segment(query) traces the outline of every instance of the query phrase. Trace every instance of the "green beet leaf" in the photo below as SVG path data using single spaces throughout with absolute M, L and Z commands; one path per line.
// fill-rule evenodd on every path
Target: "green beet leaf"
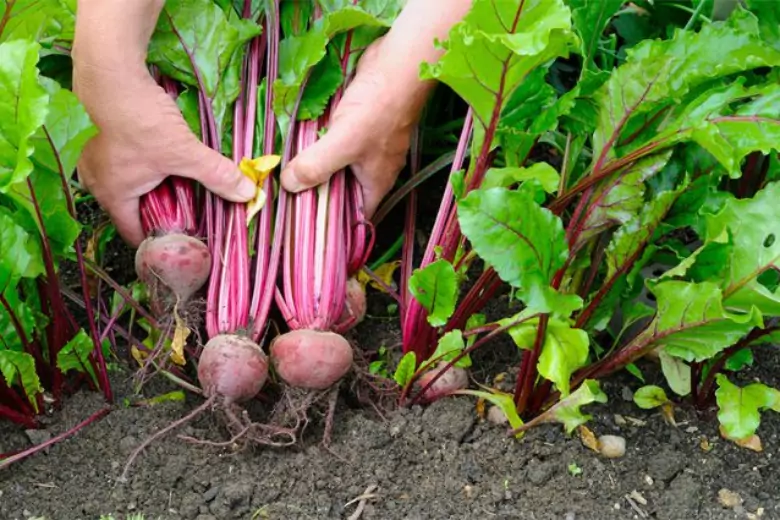
M 564 398 L 570 394 L 570 383 L 571 375 L 578 369 L 586 365 L 589 349 L 589 336 L 584 330 L 571 328 L 568 324 L 558 320 L 551 319 L 548 323 L 547 332 L 538 363 L 538 371 L 540 375 L 553 382 Z
M 21 385 L 36 413 L 38 410 L 36 396 L 43 391 L 35 366 L 35 360 L 29 353 L 3 349 L 0 342 L 0 372 L 9 386 Z
M 683 360 L 667 353 L 663 348 L 659 353 L 661 363 L 662 371 L 670 388 L 678 395 L 685 396 L 691 393 L 692 384 L 691 381 L 691 367 Z
M 716 279 L 723 291 L 726 306 L 749 312 L 754 305 L 766 315 L 780 316 L 780 293 L 771 291 L 759 282 L 758 278 L 763 272 L 780 269 L 780 238 L 777 224 L 780 220 L 780 182 L 773 182 L 764 188 L 751 199 L 730 199 L 722 210 L 716 214 L 707 216 L 707 240 L 722 243 L 731 241 L 728 269 Z
M 574 22 L 574 27 L 580 38 L 580 52 L 584 59 L 583 72 L 591 68 L 595 68 L 594 59 L 598 52 L 600 41 L 604 30 L 613 16 L 623 4 L 623 0 L 601 0 L 597 1 L 587 0 L 566 0 L 571 9 Z
M 591 419 L 590 415 L 582 412 L 581 407 L 596 403 L 606 403 L 608 399 L 606 394 L 601 390 L 599 382 L 595 380 L 585 380 L 576 390 L 564 398 L 532 421 L 537 424 L 555 422 L 563 424 L 566 432 L 570 434 L 579 426 Z
M 32 304 L 38 302 L 30 302 L 31 304 L 21 301 L 17 288 L 13 287 L 4 291 L 3 296 L 4 300 L 0 305 L 0 334 L 2 338 L 2 342 L 0 342 L 0 349 L 5 348 L 17 351 L 23 351 L 25 348 L 25 340 L 29 341 L 33 336 L 34 331 L 36 324 L 36 313 Z M 24 332 L 23 336 L 18 332 L 17 324 Z M 9 310 L 13 313 L 13 319 Z
M 549 164 L 544 162 L 540 162 L 527 167 L 518 167 L 492 168 L 487 171 L 481 187 L 485 189 L 496 187 L 509 187 L 517 183 L 522 183 L 533 180 L 538 181 L 540 185 L 546 193 L 554 193 L 558 188 L 560 177 L 557 171 Z
M 780 52 L 765 44 L 761 38 L 756 18 L 749 13 L 739 12 L 726 21 L 707 25 L 699 32 L 678 30 L 670 40 L 648 40 L 628 50 L 625 64 L 614 70 L 609 80 L 594 96 L 599 106 L 598 124 L 594 137 L 594 158 L 608 157 L 614 152 L 613 145 L 619 138 L 630 118 L 659 109 L 664 106 L 674 106 L 698 86 L 724 76 L 765 66 L 774 66 L 780 64 Z
M 760 423 L 760 412 L 769 409 L 780 413 L 780 391 L 760 383 L 754 383 L 743 387 L 739 387 L 730 382 L 727 377 L 719 373 L 716 377 L 718 388 L 715 393 L 718 407 L 718 419 L 729 438 L 737 440 L 745 439 L 756 433 Z
M 17 281 L 23 277 L 33 278 L 43 273 L 44 269 L 39 242 L 18 224 L 13 214 L 5 208 L 0 207 L 0 291 L 4 291 L 10 287 L 15 287 Z
M 400 387 L 405 387 L 415 374 L 416 362 L 416 355 L 410 351 L 405 354 L 401 359 L 394 373 L 393 378 Z
M 640 388 L 634 393 L 633 400 L 640 408 L 647 409 L 656 408 L 665 404 L 669 401 L 664 390 L 660 387 L 653 385 L 648 385 Z
M 97 378 L 93 367 L 90 362 L 89 357 L 94 349 L 94 343 L 88 334 L 82 329 L 57 353 L 57 366 L 64 374 L 72 370 L 79 372 L 86 372 L 97 386 L 98 383 Z
M 457 301 L 458 289 L 457 276 L 451 263 L 446 260 L 441 259 L 415 271 L 409 279 L 409 290 L 413 296 L 427 312 L 427 320 L 432 326 L 437 327 L 445 325 L 454 311 Z
M 35 149 L 30 139 L 45 121 L 47 114 L 48 95 L 39 82 L 38 65 L 40 45 L 23 39 L 0 44 L 0 193 L 6 191 L 9 186 L 25 179 L 33 169 L 33 165 L 29 158 Z
M 484 128 L 488 127 L 494 115 L 500 112 L 512 93 L 532 71 L 560 56 L 566 56 L 575 39 L 571 31 L 571 19 L 569 10 L 561 0 L 517 0 L 511 1 L 475 0 L 470 11 L 463 20 L 452 28 L 445 46 L 446 52 L 436 64 L 422 63 L 421 74 L 424 79 L 436 79 L 448 85 L 473 108 L 476 121 Z
M 755 309 L 748 314 L 730 312 L 724 309 L 722 290 L 713 282 L 694 283 L 679 281 L 664 281 L 651 286 L 651 290 L 657 299 L 658 310 L 656 319 L 636 341 L 665 347 L 667 354 L 689 361 L 705 361 L 737 341 L 754 327 L 762 325 L 761 314 Z
M 479 256 L 494 268 L 502 280 L 519 290 L 519 296 L 529 306 L 541 312 L 556 312 L 566 316 L 581 305 L 581 300 L 575 296 L 559 294 L 550 286 L 553 276 L 563 266 L 568 254 L 562 222 L 548 210 L 539 206 L 528 193 L 499 188 L 473 190 L 458 203 L 458 216 L 461 229 Z
M 646 204 L 644 199 L 645 189 L 644 182 L 660 171 L 667 164 L 672 152 L 668 151 L 649 156 L 636 162 L 627 169 L 614 176 L 602 189 L 590 204 L 588 212 L 581 229 L 575 249 L 602 232 L 615 226 L 626 224 L 644 212 Z
M 0 17 L 4 17 L 4 11 L 10 9 L 7 13 L 7 20 L 0 34 L 0 44 L 4 41 L 20 40 L 35 41 L 48 48 L 55 43 L 66 46 L 73 40 L 75 25 L 75 16 L 77 0 L 7 0 L 0 4 Z
M 462 331 L 458 330 L 452 330 L 442 336 L 437 343 L 437 347 L 433 355 L 421 365 L 420 370 L 424 370 L 435 363 L 444 362 L 448 363 L 462 353 L 465 348 L 465 344 Z M 471 367 L 471 359 L 469 355 L 465 355 L 453 365 L 456 367 L 467 368 Z

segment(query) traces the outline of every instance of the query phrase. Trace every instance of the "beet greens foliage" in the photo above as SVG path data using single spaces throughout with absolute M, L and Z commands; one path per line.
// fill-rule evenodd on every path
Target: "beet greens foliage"
M 522 354 L 514 394 L 464 391 L 499 403 L 517 431 L 547 419 L 565 422 L 568 431 L 587 419 L 578 406 L 607 399 L 594 381 L 624 368 L 643 378 L 635 362 L 649 354 L 658 354 L 670 390 L 702 407 L 715 400 L 725 436 L 739 441 L 755 433 L 761 409 L 780 411 L 780 392 L 757 382 L 740 388 L 726 375 L 752 363 L 752 351 L 777 339 L 780 270 L 777 147 L 780 140 L 780 47 L 776 29 L 778 6 L 756 1 L 716 21 L 703 16 L 667 26 L 668 32 L 631 41 L 643 19 L 654 17 L 653 6 L 618 2 L 476 0 L 469 15 L 452 29 L 440 62 L 422 65 L 421 74 L 450 86 L 469 106 L 474 132 L 464 131 L 460 147 L 470 146 L 470 162 L 453 165 L 447 194 L 426 257 L 410 279 L 412 300 L 403 315 L 405 356 L 395 376 L 407 388 L 423 369 L 413 370 L 414 360 L 441 359 L 455 366 L 496 333 L 507 332 Z M 521 310 L 488 325 L 478 312 L 497 287 L 496 277 L 509 287 Z M 485 262 L 481 277 L 468 281 L 466 270 L 479 259 Z M 641 404 L 652 407 L 666 402 L 664 398 Z

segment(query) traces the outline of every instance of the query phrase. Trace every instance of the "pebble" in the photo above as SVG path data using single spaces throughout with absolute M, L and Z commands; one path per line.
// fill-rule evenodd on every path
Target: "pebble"
M 624 401 L 628 402 L 632 402 L 633 400 L 633 393 L 629 387 L 628 386 L 624 386 L 621 391 L 621 396 Z
M 124 455 L 129 455 L 136 447 L 138 443 L 136 438 L 132 436 L 126 436 L 121 439 L 119 443 L 119 448 L 120 452 Z
M 508 420 L 505 414 L 499 407 L 495 406 L 491 406 L 488 410 L 487 415 L 487 419 L 492 423 L 498 425 L 503 425 L 508 423 Z
M 626 442 L 623 437 L 612 435 L 602 435 L 598 440 L 599 452 L 604 456 L 610 458 L 619 458 L 625 455 L 626 449 Z
M 207 490 L 203 495 L 203 500 L 207 502 L 210 502 L 215 499 L 219 492 L 219 488 L 218 486 L 214 486 Z
M 718 500 L 720 504 L 727 508 L 731 508 L 732 509 L 742 504 L 742 497 L 737 493 L 725 488 L 721 488 L 718 493 Z

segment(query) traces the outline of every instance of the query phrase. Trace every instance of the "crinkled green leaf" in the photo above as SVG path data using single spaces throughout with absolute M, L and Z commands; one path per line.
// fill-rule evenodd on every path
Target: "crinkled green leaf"
M 597 127 L 594 137 L 594 156 L 610 156 L 613 152 L 610 147 L 614 144 L 630 118 L 659 108 L 664 105 L 673 106 L 680 103 L 687 94 L 700 85 L 723 76 L 764 66 L 774 66 L 780 64 L 780 52 L 766 45 L 760 37 L 757 20 L 752 15 L 742 12 L 734 15 L 725 22 L 705 25 L 700 32 L 678 30 L 670 40 L 648 40 L 628 50 L 626 63 L 613 71 L 609 80 L 595 96 L 600 107 Z
M 780 413 L 780 391 L 760 383 L 754 383 L 743 387 L 739 387 L 730 382 L 726 376 L 719 373 L 716 377 L 718 388 L 715 393 L 718 407 L 718 419 L 729 438 L 738 440 L 747 438 L 755 434 L 760 424 L 760 412 L 769 408 Z
M 425 363 L 421 364 L 420 370 L 426 368 L 434 363 L 442 361 L 448 363 L 457 357 L 465 348 L 465 344 L 462 331 L 458 330 L 452 330 L 443 335 L 439 340 L 435 351 Z M 469 368 L 471 365 L 471 358 L 467 354 L 453 365 L 462 368 Z
M 644 409 L 652 409 L 666 404 L 669 400 L 664 390 L 660 387 L 653 385 L 648 385 L 638 389 L 634 394 L 633 399 L 636 405 Z
M 29 401 L 37 413 L 37 395 L 43 391 L 35 366 L 35 360 L 29 353 L 10 350 L 5 350 L 0 347 L 0 373 L 4 376 L 6 383 L 10 386 L 15 386 L 19 381 L 27 396 Z
M 557 191 L 560 178 L 559 173 L 549 164 L 544 162 L 540 162 L 524 168 L 520 167 L 492 168 L 487 171 L 481 187 L 485 189 L 496 187 L 503 187 L 505 188 L 517 183 L 523 183 L 530 180 L 537 180 L 546 193 L 553 193 Z
M 694 283 L 678 281 L 664 281 L 650 287 L 657 300 L 658 311 L 656 319 L 637 341 L 651 343 L 657 346 L 664 346 L 668 354 L 689 361 L 705 361 L 737 341 L 754 327 L 763 325 L 761 316 L 757 309 L 747 314 L 730 312 L 724 309 L 722 290 L 713 282 Z
M 227 108 L 239 94 L 239 77 L 246 43 L 261 33 L 261 27 L 252 21 L 233 16 L 229 18 L 223 10 L 211 0 L 169 0 L 161 13 L 149 46 L 148 61 L 158 66 L 161 72 L 188 85 L 202 87 L 206 97 L 212 101 L 219 131 L 224 130 L 224 119 L 229 116 Z
M 584 59 L 583 68 L 589 68 L 594 67 L 594 59 L 598 51 L 600 41 L 604 30 L 613 16 L 623 4 L 623 0 L 566 0 L 571 9 L 574 27 L 580 38 L 580 52 Z
M 553 382 L 564 397 L 569 394 L 569 386 L 571 375 L 578 369 L 585 365 L 589 351 L 589 339 L 587 333 L 580 329 L 574 329 L 566 322 L 556 319 L 549 319 L 548 325 L 537 368 L 540 375 Z M 534 318 L 511 328 L 507 331 L 517 346 L 522 349 L 533 349 L 539 322 L 539 318 Z M 503 320 L 502 325 L 506 322 L 512 320 Z
M 483 127 L 487 127 L 495 109 L 500 112 L 511 94 L 530 72 L 558 57 L 567 55 L 570 46 L 574 41 L 569 10 L 561 0 L 517 0 L 497 2 L 493 0 L 475 0 L 469 13 L 451 29 L 448 40 L 445 45 L 446 51 L 437 64 L 422 64 L 421 74 L 424 79 L 436 79 L 448 85 L 474 109 L 475 118 Z
M 45 121 L 47 114 L 48 95 L 39 82 L 38 65 L 40 45 L 32 41 L 16 40 L 0 44 L 0 193 L 6 191 L 9 186 L 25 179 L 33 169 L 29 156 L 34 152 L 34 146 L 30 139 Z
M 422 268 L 415 270 L 409 281 L 409 290 L 413 296 L 427 312 L 427 320 L 433 327 L 444 326 L 454 311 L 458 293 L 457 275 L 451 263 L 444 259 L 440 259 Z
M 707 216 L 707 240 L 723 243 L 730 240 L 732 244 L 728 261 L 728 268 L 723 276 L 715 279 L 723 290 L 726 305 L 730 308 L 741 309 L 747 313 L 754 305 L 767 315 L 780 315 L 780 293 L 772 292 L 757 280 L 764 271 L 780 269 L 780 231 L 776 225 L 780 220 L 780 181 L 769 184 L 751 199 L 730 199 L 719 213 Z
M 18 40 L 36 41 L 49 48 L 55 42 L 62 45 L 72 42 L 74 34 L 75 22 L 76 0 L 11 0 L 10 11 L 4 28 L 0 33 L 0 42 Z M 0 4 L 0 18 L 9 6 L 9 0 L 2 0 Z
M 414 375 L 417 361 L 414 352 L 409 351 L 401 359 L 394 373 L 393 378 L 400 387 L 405 387 Z
M 578 369 L 584 366 L 587 362 L 589 349 L 589 336 L 584 330 L 572 328 L 566 323 L 552 318 L 548 323 L 547 331 L 537 367 L 540 375 L 553 382 L 563 398 L 569 395 L 571 375 Z
M 89 335 L 82 329 L 57 353 L 57 367 L 64 373 L 74 370 L 88 373 L 95 384 L 98 383 L 95 372 L 89 360 L 89 357 L 94 349 L 94 345 Z
M 298 109 L 298 119 L 307 120 L 316 118 L 323 114 L 328 103 L 333 95 L 342 84 L 344 78 L 340 61 L 337 53 L 332 48 L 325 58 L 318 63 L 312 68 L 310 76 L 306 84 L 306 88 Z
M 716 87 L 706 91 L 671 114 L 656 135 L 657 140 L 668 145 L 688 139 L 693 140 L 714 157 L 734 179 L 741 176 L 740 162 L 748 154 L 754 151 L 768 153 L 775 148 L 780 137 L 780 86 L 773 83 L 744 88 L 744 78 L 739 78 L 734 83 Z M 744 103 L 735 110 L 731 107 L 740 103 Z
M 559 294 L 550 285 L 555 272 L 562 267 L 568 255 L 568 250 L 561 220 L 548 210 L 539 206 L 527 193 L 500 188 L 473 190 L 458 203 L 458 216 L 461 229 L 479 256 L 496 270 L 500 278 L 519 290 L 519 296 L 529 306 L 541 312 L 558 312 L 566 316 L 581 305 L 581 301 L 577 296 Z
M 661 363 L 662 371 L 670 388 L 678 395 L 683 396 L 690 394 L 691 390 L 691 367 L 682 359 L 669 355 L 664 348 L 659 353 Z
M 668 151 L 649 156 L 638 161 L 626 170 L 617 174 L 607 183 L 603 187 L 591 202 L 577 242 L 578 247 L 600 233 L 615 226 L 625 224 L 635 219 L 644 212 L 646 203 L 644 199 L 645 189 L 644 182 L 661 170 L 668 161 L 672 151 Z
M 13 320 L 5 305 L 0 304 L 0 340 L 0 349 L 4 347 L 12 350 L 21 351 L 25 349 L 25 344 L 24 340 L 30 340 L 33 336 L 36 323 L 36 316 L 34 311 L 27 303 L 20 300 L 19 292 L 17 288 L 12 287 L 4 291 L 3 295 L 8 307 L 13 313 L 15 320 Z M 24 332 L 24 338 L 19 334 L 16 324 L 18 324 Z
M 565 430 L 569 435 L 579 426 L 591 419 L 591 416 L 582 412 L 581 407 L 594 403 L 607 403 L 607 396 L 601 389 L 598 381 L 594 380 L 585 380 L 576 390 L 561 400 L 539 416 L 534 420 L 540 423 L 558 422 L 564 425 Z

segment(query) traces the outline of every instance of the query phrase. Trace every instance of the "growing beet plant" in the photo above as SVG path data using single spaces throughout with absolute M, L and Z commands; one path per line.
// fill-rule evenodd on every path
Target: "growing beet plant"
M 722 372 L 750 364 L 752 350 L 773 341 L 778 313 L 778 195 L 776 146 L 780 139 L 780 88 L 777 83 L 780 48 L 769 14 L 775 7 L 757 1 L 736 9 L 725 20 L 694 19 L 669 34 L 630 46 L 610 22 L 623 2 L 476 0 L 469 15 L 452 29 L 440 62 L 423 65 L 421 74 L 449 85 L 471 108 L 448 186 L 422 266 L 412 273 L 402 321 L 405 355 L 395 375 L 413 401 L 426 396 L 411 386 L 436 360 L 444 362 L 423 386 L 430 392 L 448 368 L 469 367 L 469 353 L 500 333 L 508 333 L 522 354 L 513 393 L 448 389 L 481 396 L 500 404 L 516 432 L 548 419 L 564 422 L 568 432 L 586 419 L 579 406 L 606 399 L 595 380 L 625 368 L 642 378 L 635 361 L 657 352 L 671 390 L 702 407 L 715 400 L 725 436 L 740 441 L 756 432 L 759 409 L 780 410 L 780 393 L 758 382 L 741 389 Z M 520 311 L 490 323 L 477 313 L 503 281 Z M 482 274 L 469 280 L 469 266 L 484 263 Z M 559 157 L 560 161 L 541 161 L 540 149 Z M 462 161 L 467 145 L 471 151 L 468 163 Z M 654 388 L 642 393 L 660 396 Z
M 96 129 L 73 93 L 42 73 L 42 57 L 59 53 L 51 50 L 51 42 L 67 33 L 67 23 L 56 25 L 63 32 L 56 32 L 51 25 L 30 23 L 30 18 L 18 13 L 9 2 L 0 24 L 0 188 L 0 375 L 0 417 L 31 429 L 40 427 L 39 416 L 59 407 L 64 396 L 82 384 L 101 391 L 109 402 L 113 399 L 107 370 L 108 334 L 97 320 L 99 312 L 93 305 L 79 236 L 83 227 L 76 220 L 74 200 L 71 188 L 76 162 L 84 145 L 95 134 Z M 86 331 L 68 307 L 61 289 L 62 267 L 69 262 L 77 267 L 78 281 L 86 312 Z M 107 413 L 107 408 L 94 415 L 88 423 Z

